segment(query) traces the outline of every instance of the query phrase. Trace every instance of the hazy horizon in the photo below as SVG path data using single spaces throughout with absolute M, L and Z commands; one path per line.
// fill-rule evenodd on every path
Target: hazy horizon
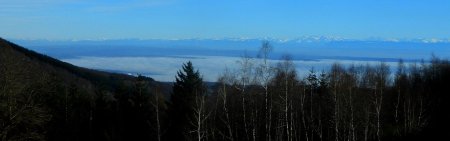
M 66 41 L 28 40 L 12 40 L 20 45 L 36 51 L 75 65 L 100 70 L 135 75 L 139 74 L 151 77 L 158 81 L 173 82 L 175 78 L 176 71 L 181 67 L 182 63 L 190 61 L 197 67 L 203 76 L 205 81 L 213 82 L 217 80 L 219 75 L 227 68 L 231 70 L 239 67 L 237 63 L 242 56 L 246 55 L 253 58 L 254 62 L 258 63 L 257 55 L 263 39 L 187 39 L 183 40 L 122 40 Z M 397 62 L 402 59 L 407 63 L 420 63 L 421 59 L 428 60 L 433 54 L 444 59 L 450 58 L 450 42 L 442 41 L 429 42 L 426 40 L 403 40 L 399 41 L 381 40 L 356 40 L 340 39 L 318 38 L 304 38 L 293 40 L 287 40 L 268 39 L 273 46 L 273 50 L 269 57 L 271 64 L 275 65 L 283 55 L 289 55 L 291 56 L 300 77 L 304 77 L 312 67 L 317 71 L 328 71 L 331 64 L 337 62 L 345 65 L 356 64 L 354 65 L 376 64 L 380 62 L 384 62 L 391 66 L 392 71 L 396 69 Z

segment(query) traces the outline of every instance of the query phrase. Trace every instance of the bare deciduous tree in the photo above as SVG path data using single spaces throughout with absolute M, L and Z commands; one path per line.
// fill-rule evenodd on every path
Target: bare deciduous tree
M 272 106 L 272 100 L 271 100 L 268 92 L 268 88 L 269 82 L 272 77 L 273 73 L 273 69 L 271 67 L 269 63 L 269 54 L 273 49 L 273 48 L 269 41 L 263 41 L 259 52 L 258 57 L 262 59 L 262 61 L 257 68 L 257 75 L 259 79 L 258 79 L 260 83 L 264 90 L 265 104 L 265 128 L 266 132 L 265 139 L 268 141 L 272 140 L 271 139 L 271 126 Z
M 285 55 L 282 57 L 283 61 L 279 63 L 278 63 L 277 67 L 279 76 L 280 74 L 283 80 L 283 87 L 284 85 L 283 91 L 284 95 L 280 95 L 283 102 L 284 110 L 284 123 L 286 135 L 288 141 L 292 140 L 293 135 L 292 130 L 292 126 L 291 124 L 293 119 L 291 118 L 290 118 L 292 113 L 290 112 L 292 111 L 290 107 L 291 101 L 291 96 L 290 92 L 291 90 L 295 85 L 295 81 L 297 76 L 296 73 L 295 67 L 290 56 L 289 55 Z M 304 108 L 301 109 L 304 111 Z
M 207 120 L 211 113 L 207 110 L 206 99 L 205 101 L 206 96 L 202 95 L 196 94 L 194 107 L 193 108 L 194 113 L 193 118 L 191 121 L 192 126 L 193 124 L 194 130 L 189 132 L 191 133 L 195 133 L 196 139 L 199 141 L 203 140 L 206 136 L 207 135 L 206 126 L 206 120 Z
M 164 98 L 161 93 L 161 87 L 157 84 L 156 83 L 157 87 L 156 85 L 153 89 L 153 98 L 151 98 L 151 102 L 150 103 L 153 107 L 155 111 L 156 132 L 157 136 L 157 141 L 161 141 L 162 134 L 161 129 L 161 119 L 160 121 L 161 113 L 161 109 L 164 109 L 163 105 L 160 103 L 164 102 Z
M 330 76 L 330 83 L 332 88 L 334 107 L 334 127 L 335 137 L 335 141 L 339 141 L 340 131 L 339 133 L 340 125 L 340 103 L 338 93 L 338 89 L 340 88 L 343 70 L 342 66 L 340 64 L 336 63 L 332 65 Z
M 230 117 L 228 102 L 228 87 L 232 85 L 233 85 L 234 81 L 235 81 L 232 75 L 227 68 L 224 73 L 219 79 L 218 81 L 220 85 L 219 92 L 218 90 L 219 97 L 218 97 L 222 103 L 222 107 L 225 117 L 225 119 L 222 119 L 226 127 L 228 132 L 228 136 L 226 136 L 226 138 L 232 141 L 234 140 L 232 125 Z
M 248 141 L 250 139 L 249 134 L 248 122 L 246 108 L 246 100 L 245 98 L 247 94 L 246 93 L 247 86 L 252 82 L 253 64 L 253 59 L 246 54 L 244 54 L 244 55 L 238 63 L 240 67 L 239 72 L 238 78 L 238 82 L 237 89 L 239 89 L 241 93 L 242 99 L 242 105 L 243 119 L 245 134 L 246 135 Z
M 375 105 L 377 124 L 376 123 L 377 130 L 376 128 L 377 139 L 380 141 L 381 139 L 381 111 L 383 103 L 383 98 L 384 92 L 389 81 L 388 80 L 389 71 L 389 67 L 388 65 L 384 63 L 380 63 L 376 68 L 376 84 L 375 89 L 379 88 L 379 93 L 375 92 L 375 99 L 374 103 Z

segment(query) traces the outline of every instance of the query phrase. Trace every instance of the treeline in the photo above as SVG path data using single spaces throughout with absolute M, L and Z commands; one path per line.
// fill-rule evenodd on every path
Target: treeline
M 177 81 L 176 85 L 188 85 L 197 89 L 190 88 L 182 92 L 174 91 L 169 107 L 183 107 L 183 112 L 177 112 L 176 116 L 171 115 L 172 110 L 168 111 L 170 118 L 168 129 L 177 128 L 165 133 L 169 140 L 289 140 L 296 140 L 318 141 L 327 140 L 344 141 L 369 140 L 418 140 L 447 139 L 449 135 L 448 125 L 450 118 L 448 104 L 449 96 L 450 64 L 449 60 L 441 60 L 433 56 L 430 62 L 408 63 L 399 60 L 397 70 L 391 71 L 390 66 L 382 62 L 375 64 L 353 65 L 344 66 L 338 63 L 333 64 L 328 71 L 318 71 L 311 69 L 306 77 L 302 78 L 297 75 L 297 71 L 293 62 L 289 56 L 285 56 L 275 64 L 271 64 L 268 59 L 271 48 L 270 43 L 264 42 L 257 58 L 243 57 L 238 63 L 240 67 L 233 70 L 226 70 L 218 80 L 217 85 L 212 92 L 205 92 L 201 85 L 190 81 Z M 196 71 L 189 70 L 177 78 L 196 78 L 200 75 L 192 72 Z M 192 66 L 190 62 L 184 66 Z
M 400 60 L 397 69 L 393 70 L 385 63 L 354 65 L 333 64 L 330 70 L 319 71 L 311 69 L 305 77 L 298 76 L 296 68 L 289 56 L 283 56 L 278 62 L 268 61 L 272 48 L 269 42 L 263 42 L 261 49 L 256 58 L 245 56 L 238 62 L 238 68 L 224 70 L 214 87 L 208 86 L 203 82 L 201 74 L 190 61 L 185 63 L 177 74 L 175 83 L 170 88 L 162 83 L 158 83 L 147 77 L 140 76 L 130 79 L 110 76 L 110 82 L 104 83 L 84 79 L 60 69 L 55 69 L 35 60 L 23 57 L 3 48 L 0 57 L 0 140 L 159 140 L 229 140 L 233 141 L 248 140 L 285 140 L 289 141 L 298 140 L 316 141 L 331 140 L 339 141 L 374 140 L 427 140 L 448 138 L 450 121 L 449 99 L 450 61 L 432 57 L 430 62 L 406 63 Z M 172 89 L 170 96 L 166 95 L 168 89 Z

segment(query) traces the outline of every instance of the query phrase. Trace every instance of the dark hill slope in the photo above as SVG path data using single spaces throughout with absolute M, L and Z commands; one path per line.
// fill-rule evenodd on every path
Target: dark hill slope
M 134 80 L 134 77 L 122 74 L 109 73 L 100 71 L 83 68 L 75 66 L 41 54 L 35 52 L 19 46 L 15 44 L 0 38 L 1 52 L 1 62 L 8 64 L 5 66 L 16 65 L 20 66 L 22 65 L 30 67 L 22 67 L 24 70 L 33 72 L 40 71 L 44 71 L 48 73 L 57 73 L 60 75 L 68 76 L 71 78 L 77 78 L 84 79 L 97 84 L 106 84 L 110 86 L 115 86 L 112 82 L 116 82 L 118 80 L 126 80 L 124 81 Z M 29 68 L 32 67 L 32 70 L 26 70 L 26 68 Z M 153 79 L 149 78 L 148 81 L 153 81 Z
M 149 126 L 145 120 L 152 116 L 152 112 L 148 102 L 151 97 L 151 89 L 160 84 L 149 77 L 136 77 L 120 74 L 110 73 L 78 67 L 32 51 L 0 38 L 0 140 L 107 140 L 111 139 L 118 140 L 129 139 L 133 140 L 146 139 L 151 135 L 141 133 L 150 131 Z

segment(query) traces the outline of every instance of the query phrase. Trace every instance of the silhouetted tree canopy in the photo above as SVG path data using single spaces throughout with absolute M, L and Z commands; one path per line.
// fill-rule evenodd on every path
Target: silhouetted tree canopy
M 288 55 L 274 63 L 266 59 L 273 47 L 267 42 L 263 42 L 259 58 L 245 56 L 239 62 L 239 67 L 225 70 L 216 83 L 204 83 L 201 75 L 191 62 L 184 63 L 176 75 L 176 83 L 162 83 L 141 75 L 133 76 L 109 73 L 77 67 L 37 53 L 0 39 L 0 140 L 83 140 L 110 141 L 131 140 L 135 141 L 142 140 L 229 140 L 233 141 L 248 140 L 300 140 L 369 141 L 392 140 L 448 140 L 450 135 L 450 61 L 433 56 L 429 61 L 415 62 L 399 61 L 396 71 L 383 62 L 363 65 L 345 65 L 336 63 L 330 66 L 331 70 L 317 70 L 311 69 L 305 77 L 298 76 L 295 65 Z

